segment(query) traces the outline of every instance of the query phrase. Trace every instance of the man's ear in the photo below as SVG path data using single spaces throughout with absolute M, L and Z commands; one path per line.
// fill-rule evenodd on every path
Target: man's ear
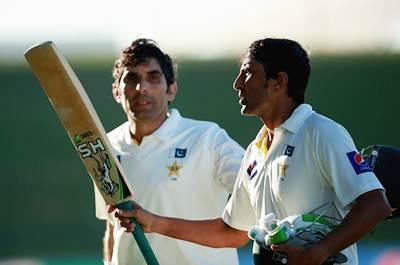
M 284 89 L 285 91 L 287 90 L 289 78 L 286 72 L 279 72 L 278 74 L 277 72 L 276 78 L 273 78 L 276 80 L 275 87 L 276 88 L 280 90 Z
M 176 82 L 172 83 L 169 87 L 167 91 L 167 94 L 168 102 L 170 102 L 170 103 L 174 100 L 178 89 L 177 84 Z
M 121 103 L 121 92 L 118 86 L 114 83 L 112 85 L 112 93 L 114 98 L 117 103 Z

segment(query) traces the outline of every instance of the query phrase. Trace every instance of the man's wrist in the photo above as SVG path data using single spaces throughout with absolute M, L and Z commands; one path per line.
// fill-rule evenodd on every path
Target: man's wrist
M 161 229 L 162 227 L 162 217 L 154 214 L 152 214 L 152 223 L 150 229 L 151 227 L 151 233 L 162 233 Z
M 317 243 L 318 244 L 313 245 L 309 250 L 312 254 L 313 256 L 317 258 L 317 260 L 323 262 L 327 260 L 331 255 L 327 249 L 322 245 Z

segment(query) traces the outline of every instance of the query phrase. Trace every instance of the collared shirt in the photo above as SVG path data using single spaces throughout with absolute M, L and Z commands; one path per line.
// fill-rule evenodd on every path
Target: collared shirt
M 248 230 L 252 225 L 256 225 L 266 214 L 273 212 L 278 220 L 292 215 L 308 213 L 326 203 L 334 203 L 337 211 L 333 207 L 325 214 L 337 218 L 343 218 L 347 213 L 355 199 L 362 194 L 371 190 L 383 188 L 371 170 L 361 158 L 348 132 L 339 124 L 313 111 L 310 105 L 301 104 L 281 126 L 275 129 L 273 142 L 267 153 L 261 152 L 257 144 L 264 135 L 267 129 L 264 125 L 255 139 L 247 148 L 237 180 L 233 194 L 224 211 L 223 218 L 226 223 L 235 228 L 242 230 Z M 357 264 L 355 244 L 344 252 L 350 261 L 346 264 Z
M 217 218 L 222 212 L 227 201 L 228 195 L 232 191 L 244 151 L 235 141 L 230 138 L 224 130 L 214 123 L 182 118 L 177 110 L 172 109 L 170 115 L 159 129 L 150 135 L 144 137 L 140 145 L 132 141 L 129 129 L 129 123 L 125 123 L 108 134 L 111 144 L 120 160 L 135 194 L 134 200 L 146 209 L 156 214 L 193 220 Z M 152 233 L 146 235 L 160 263 L 164 265 L 174 264 L 197 265 L 213 265 L 238 264 L 236 249 L 214 249 Z M 125 265 L 132 264 L 138 265 L 145 264 L 131 234 L 127 234 L 112 217 L 106 213 L 104 202 L 100 196 L 96 196 L 96 216 L 101 219 L 107 219 L 114 223 L 114 237 L 113 264 Z

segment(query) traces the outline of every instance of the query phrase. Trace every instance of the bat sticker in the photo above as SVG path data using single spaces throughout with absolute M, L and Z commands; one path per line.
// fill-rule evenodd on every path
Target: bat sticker
M 97 165 L 97 167 L 93 169 L 94 175 L 97 181 L 99 181 L 101 189 L 104 193 L 110 196 L 114 196 L 114 195 L 119 189 L 119 185 L 115 181 L 114 182 L 110 176 L 111 163 L 110 162 L 107 153 L 105 153 L 99 152 L 99 157 L 101 159 L 96 159 L 96 157 L 94 156 L 91 157 L 96 161 Z

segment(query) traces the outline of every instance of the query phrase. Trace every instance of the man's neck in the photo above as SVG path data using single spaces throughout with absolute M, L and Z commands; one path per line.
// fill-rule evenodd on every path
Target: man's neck
M 265 114 L 260 117 L 264 124 L 272 134 L 273 132 L 274 134 L 274 130 L 282 125 L 292 114 L 299 104 L 294 102 L 292 100 L 285 102 L 284 102 L 280 104 L 274 108 L 271 108 L 271 110 L 266 112 Z
M 165 115 L 156 120 L 148 121 L 133 120 L 129 119 L 130 125 L 130 130 L 131 138 L 139 145 L 140 145 L 144 137 L 150 135 L 158 129 L 164 122 L 167 119 L 168 115 Z

